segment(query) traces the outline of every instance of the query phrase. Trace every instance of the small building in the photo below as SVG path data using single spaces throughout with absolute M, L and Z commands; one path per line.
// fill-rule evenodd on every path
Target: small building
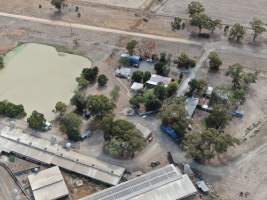
M 209 85 L 206 89 L 205 93 L 204 94 L 205 96 L 210 97 L 212 95 L 213 91 L 214 88 L 210 86 Z
M 130 79 L 131 71 L 131 69 L 130 68 L 120 67 L 121 68 L 117 68 L 115 71 L 115 75 L 118 77 L 123 78 Z
M 152 86 L 156 86 L 161 83 L 165 86 L 167 86 L 172 80 L 171 78 L 158 75 L 154 74 L 153 73 L 150 79 L 151 80 L 149 80 L 145 83 Z
M 131 90 L 135 92 L 136 92 L 143 89 L 144 85 L 142 83 L 134 82 L 131 87 Z
M 190 117 L 191 119 L 196 109 L 199 102 L 199 99 L 194 97 L 191 97 L 186 99 L 185 110 L 187 111 L 189 119 Z
M 56 166 L 51 168 L 38 172 L 40 173 L 29 175 L 28 178 L 29 182 L 34 196 L 35 200 L 54 200 L 59 199 L 65 197 L 69 195 L 69 192 L 66 185 L 63 177 L 60 171 L 59 167 Z
M 187 174 L 182 174 L 175 166 L 171 164 L 145 174 L 137 177 L 128 181 L 107 189 L 81 199 L 79 200 L 143 200 L 184 200 L 191 197 L 198 193 L 195 187 L 190 179 Z
M 142 135 L 145 139 L 146 140 L 148 140 L 151 136 L 152 138 L 152 131 L 149 129 L 138 123 L 134 124 L 136 125 L 136 129 L 140 131 Z
M 121 54 L 121 58 L 128 58 L 129 64 L 130 66 L 139 67 L 141 59 L 141 57 L 136 55 L 131 55 L 124 53 L 125 54 Z

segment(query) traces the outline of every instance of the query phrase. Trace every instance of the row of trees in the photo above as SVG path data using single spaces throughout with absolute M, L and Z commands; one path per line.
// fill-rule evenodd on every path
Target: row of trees
M 212 33 L 214 32 L 216 28 L 221 28 L 222 24 L 221 20 L 216 19 L 214 20 L 209 17 L 205 14 L 205 9 L 203 5 L 198 1 L 193 1 L 188 5 L 188 9 L 187 9 L 190 19 L 190 25 L 193 26 L 198 27 L 200 36 L 203 28 L 204 29 L 208 30 Z M 242 41 L 246 33 L 246 28 L 242 25 L 238 23 L 235 23 L 231 28 L 228 36 L 229 40 L 240 42 Z M 254 17 L 250 22 L 250 28 L 252 29 L 253 33 L 253 41 L 255 42 L 257 37 L 261 34 L 266 31 L 265 25 L 263 21 L 258 18 Z M 185 27 L 185 23 L 182 23 L 182 19 L 178 17 L 175 17 L 173 22 L 171 22 L 171 27 L 172 25 L 173 30 L 177 30 L 184 29 Z M 224 31 L 226 33 L 228 32 L 229 28 L 229 26 L 225 26 Z
M 85 68 L 83 69 L 81 74 L 76 80 L 78 84 L 79 90 L 84 89 L 90 84 L 92 84 L 96 82 L 96 80 L 98 81 L 98 85 L 101 87 L 103 87 L 107 84 L 108 80 L 108 79 L 105 74 L 100 74 L 98 77 L 99 71 L 99 70 L 97 66 L 96 66 L 92 68 Z
M 0 68 L 1 70 L 4 66 L 4 60 L 2 56 L 0 54 Z

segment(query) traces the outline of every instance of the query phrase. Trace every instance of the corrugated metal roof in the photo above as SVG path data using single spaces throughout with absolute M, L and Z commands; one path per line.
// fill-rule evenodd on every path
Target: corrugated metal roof
M 42 171 L 37 174 L 33 174 L 28 176 L 29 181 L 35 198 L 35 200 L 42 200 L 57 199 L 68 195 L 69 193 L 63 177 L 58 167 L 57 166 Z
M 31 136 L 27 134 L 22 133 L 22 131 L 18 129 L 10 129 L 7 127 L 0 132 L 0 151 L 11 152 L 18 154 L 43 163 L 56 165 L 60 167 L 83 175 L 100 181 L 112 185 L 118 184 L 125 170 L 124 168 L 107 163 L 99 160 L 93 157 L 88 156 L 69 150 L 64 149 L 61 145 L 52 145 L 49 141 Z
M 149 200 L 178 200 L 192 195 L 198 192 L 187 175 L 183 175 L 172 165 L 168 165 L 164 167 L 153 171 L 141 176 L 105 190 L 101 192 L 95 194 L 81 199 L 79 200 Z

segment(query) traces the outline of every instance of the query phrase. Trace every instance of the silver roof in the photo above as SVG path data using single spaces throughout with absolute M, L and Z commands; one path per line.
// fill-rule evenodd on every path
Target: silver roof
M 52 145 L 50 141 L 43 139 L 34 137 L 24 133 L 19 129 L 11 129 L 8 127 L 4 127 L 0 133 L 0 152 L 3 151 L 8 153 L 13 152 L 19 155 L 38 161 L 51 165 L 56 165 L 60 167 L 77 173 L 100 181 L 112 185 L 118 184 L 125 170 L 124 168 L 110 164 L 92 157 L 79 153 L 69 150 L 64 149 L 61 145 Z
M 168 165 L 164 167 L 153 171 L 141 176 L 105 190 L 101 192 L 95 194 L 81 199 L 79 200 L 149 200 L 177 200 L 194 195 L 197 191 L 196 189 L 187 175 L 183 175 L 172 165 Z
M 59 169 L 60 168 L 56 166 L 42 171 L 37 174 L 33 174 L 28 176 L 29 182 L 31 186 L 34 196 L 35 200 L 40 200 L 57 199 L 68 195 L 69 193 L 63 177 Z

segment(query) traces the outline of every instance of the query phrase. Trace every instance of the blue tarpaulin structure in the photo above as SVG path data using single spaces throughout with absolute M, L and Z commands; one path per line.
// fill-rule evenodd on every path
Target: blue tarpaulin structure
M 170 136 L 171 138 L 178 142 L 180 138 L 180 134 L 175 131 L 175 130 L 170 127 L 166 126 L 162 124 L 160 127 L 162 131 L 163 132 Z
M 140 65 L 141 57 L 136 55 L 122 54 L 121 53 L 121 57 L 124 58 L 128 58 L 130 65 L 135 66 L 139 66 Z

